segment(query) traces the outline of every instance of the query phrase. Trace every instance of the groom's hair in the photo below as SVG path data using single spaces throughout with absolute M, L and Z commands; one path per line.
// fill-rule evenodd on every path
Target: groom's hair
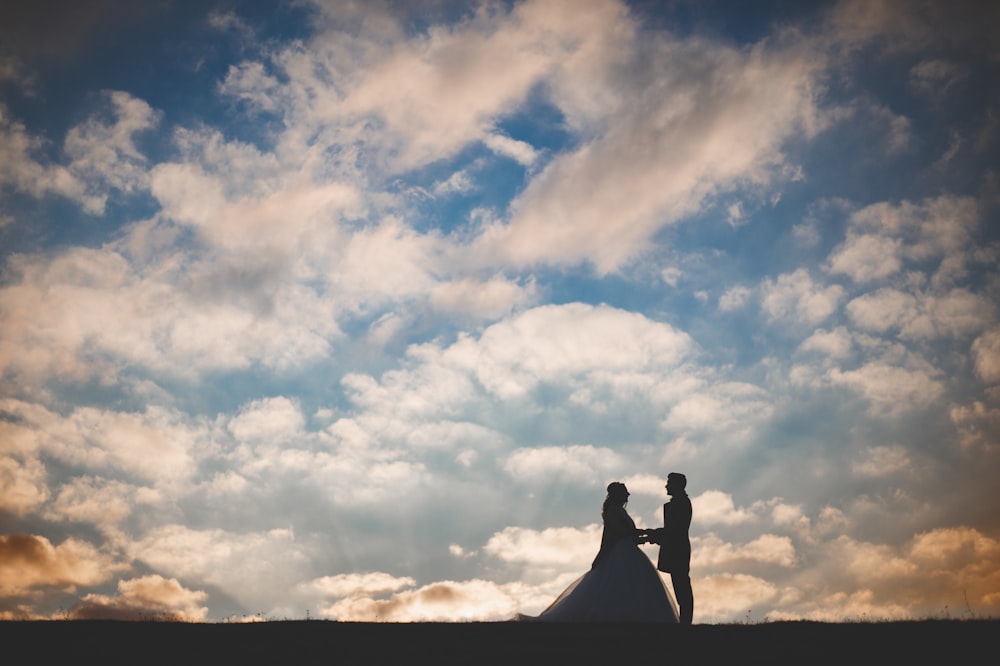
M 687 482 L 686 477 L 683 473 L 672 472 L 668 474 L 668 480 L 673 480 L 681 491 L 682 490 L 686 489 L 686 484 Z

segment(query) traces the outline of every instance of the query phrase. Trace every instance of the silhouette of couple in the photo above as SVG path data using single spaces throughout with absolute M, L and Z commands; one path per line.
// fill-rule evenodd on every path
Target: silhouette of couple
M 554 602 L 535 619 L 542 621 L 641 622 L 659 622 L 691 624 L 693 615 L 693 596 L 689 572 L 691 549 L 688 532 L 692 516 L 691 502 L 686 492 L 686 477 L 679 473 L 669 473 L 665 489 L 672 499 L 663 505 L 663 528 L 639 529 L 625 509 L 630 493 L 622 482 L 613 482 L 608 485 L 602 512 L 603 530 L 600 548 L 590 570 L 571 584 Z M 656 569 L 638 545 L 645 543 L 660 545 Z M 657 569 L 670 574 L 679 614 L 675 607 Z

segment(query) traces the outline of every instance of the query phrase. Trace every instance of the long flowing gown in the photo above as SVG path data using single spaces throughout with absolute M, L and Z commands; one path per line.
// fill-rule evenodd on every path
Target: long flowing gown
M 601 548 L 590 570 L 571 584 L 537 617 L 524 619 L 561 622 L 647 622 L 678 623 L 678 615 L 675 604 L 657 571 L 649 559 L 636 544 L 636 528 L 634 522 L 623 507 L 610 507 L 604 520 Z

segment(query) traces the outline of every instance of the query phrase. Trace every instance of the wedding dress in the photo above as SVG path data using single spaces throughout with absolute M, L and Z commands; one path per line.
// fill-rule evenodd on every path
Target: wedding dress
M 601 548 L 590 570 L 571 584 L 537 617 L 524 619 L 539 621 L 572 622 L 649 622 L 678 623 L 678 615 L 674 601 L 652 563 L 635 542 L 636 525 L 623 507 L 609 507 L 605 517 Z

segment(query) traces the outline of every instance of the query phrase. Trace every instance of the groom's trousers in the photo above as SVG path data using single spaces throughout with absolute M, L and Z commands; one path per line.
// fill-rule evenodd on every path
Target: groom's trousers
M 675 597 L 679 607 L 679 620 L 681 625 L 688 625 L 692 624 L 693 618 L 693 593 L 689 571 L 671 572 L 670 575 Z

